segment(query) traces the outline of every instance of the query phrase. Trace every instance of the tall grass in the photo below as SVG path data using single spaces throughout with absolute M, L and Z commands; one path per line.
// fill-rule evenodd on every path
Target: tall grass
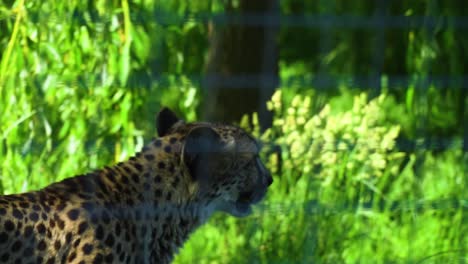
M 416 166 L 417 154 L 400 153 L 394 144 L 398 125 L 387 124 L 385 106 L 387 98 L 383 95 L 369 102 L 364 95 L 357 97 L 347 110 L 333 111 L 333 104 L 328 105 L 317 116 L 309 113 L 311 98 L 307 96 L 296 96 L 289 102 L 277 91 L 270 105 L 276 116 L 274 126 L 261 136 L 265 141 L 278 144 L 282 149 L 281 160 L 266 147 L 265 157 L 269 160 L 269 167 L 273 169 L 275 181 L 264 206 L 260 207 L 255 215 L 245 220 L 215 218 L 211 223 L 195 234 L 178 259 L 179 263 L 299 263 L 447 263 L 466 261 L 468 223 L 466 218 L 467 200 L 465 189 L 468 183 L 466 172 L 467 156 L 458 149 L 439 154 L 423 153 L 424 160 Z M 194 254 L 208 257 L 194 259 Z M 409 161 L 403 164 L 406 155 Z
M 403 131 L 412 136 L 420 117 L 429 111 L 439 123 L 436 128 L 456 126 L 459 121 L 443 114 L 451 108 L 436 94 L 437 87 L 431 88 L 431 103 L 439 107 L 419 106 L 415 87 L 406 87 L 406 102 L 401 102 L 387 94 L 370 100 L 364 95 L 356 96 L 347 85 L 341 91 L 322 95 L 295 82 L 281 88 L 269 104 L 275 116 L 274 126 L 263 134 L 257 126 L 247 128 L 267 143 L 263 155 L 276 179 L 265 202 L 257 207 L 253 215 L 245 219 L 237 219 L 220 214 L 195 233 L 176 259 L 176 263 L 461 263 L 468 262 L 468 228 L 467 211 L 468 157 L 458 146 L 439 154 L 419 149 L 411 153 L 403 153 L 395 146 L 395 139 Z M 9 6 L 0 6 L 0 137 L 0 193 L 14 193 L 41 188 L 49 183 L 125 159 L 141 148 L 145 140 L 155 135 L 154 116 L 162 104 L 170 106 L 190 120 L 198 119 L 194 110 L 200 102 L 200 85 L 184 75 L 201 73 L 206 47 L 206 27 L 189 20 L 175 25 L 165 25 L 143 18 L 152 16 L 158 3 L 167 11 L 183 14 L 188 10 L 222 10 L 222 2 L 198 2 L 165 4 L 149 1 L 88 2 L 72 1 L 17 1 Z M 282 77 L 306 74 L 309 68 L 306 63 L 281 63 Z M 418 53 L 413 49 L 407 63 Z M 453 37 L 447 32 L 443 34 L 451 42 Z

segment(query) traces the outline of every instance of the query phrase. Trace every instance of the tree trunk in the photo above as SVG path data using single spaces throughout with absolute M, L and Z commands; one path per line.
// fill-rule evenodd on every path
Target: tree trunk
M 266 103 L 270 98 L 278 84 L 278 65 L 277 30 L 279 9 L 278 0 L 239 0 L 239 7 L 235 8 L 231 0 L 226 3 L 227 23 L 223 25 L 210 23 L 210 48 L 206 65 L 206 73 L 204 85 L 205 96 L 200 111 L 205 120 L 221 122 L 238 122 L 244 114 L 258 112 L 261 126 L 263 129 L 271 125 L 271 115 L 266 108 Z

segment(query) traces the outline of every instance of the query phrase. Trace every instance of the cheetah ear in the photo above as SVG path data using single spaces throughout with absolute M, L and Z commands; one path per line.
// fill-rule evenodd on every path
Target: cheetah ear
M 159 137 L 161 137 L 165 136 L 172 127 L 175 124 L 180 121 L 182 121 L 176 115 L 176 114 L 166 107 L 163 107 L 158 114 L 156 120 L 156 126 Z
M 211 128 L 207 127 L 196 127 L 191 130 L 186 137 L 183 149 L 183 154 L 182 158 L 184 163 L 187 167 L 190 174 L 193 180 L 204 180 L 208 179 L 219 164 L 219 156 L 222 155 L 223 145 L 220 135 Z

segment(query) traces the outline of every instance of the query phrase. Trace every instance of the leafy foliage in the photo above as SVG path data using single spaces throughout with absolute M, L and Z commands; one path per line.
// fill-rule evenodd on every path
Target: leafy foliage
M 463 234 L 468 228 L 463 219 L 466 197 L 462 188 L 468 184 L 465 172 L 466 155 L 459 151 L 450 151 L 435 159 L 433 154 L 426 153 L 425 160 L 418 170 L 413 170 L 417 155 L 400 153 L 394 144 L 400 126 L 388 123 L 385 105 L 392 101 L 387 94 L 368 101 L 365 95 L 356 96 L 348 109 L 333 108 L 333 101 L 340 101 L 344 98 L 335 98 L 316 115 L 310 113 L 312 96 L 296 95 L 289 99 L 283 95 L 287 90 L 278 90 L 268 105 L 275 114 L 274 126 L 259 136 L 265 141 L 281 147 L 281 156 L 271 151 L 271 146 L 266 146 L 265 158 L 269 161 L 269 167 L 274 169 L 275 182 L 267 200 L 267 204 L 244 230 L 256 230 L 257 225 L 262 226 L 264 230 L 255 232 L 226 259 L 235 259 L 236 252 L 274 263 L 313 263 L 317 262 L 350 263 L 370 262 L 374 263 L 434 261 L 449 261 L 462 257 L 462 252 L 467 241 Z M 216 233 L 230 227 L 222 226 L 218 230 L 211 226 L 209 230 Z M 405 155 L 409 155 L 409 162 L 403 163 Z M 245 127 L 249 124 L 246 116 L 243 122 Z M 255 240 L 257 236 L 262 237 L 261 241 Z M 254 131 L 260 133 L 257 126 Z M 424 241 L 432 242 L 424 245 Z
M 468 98 L 464 86 L 467 41 L 466 26 L 458 21 L 468 7 L 464 1 L 389 2 L 349 1 L 307 1 L 287 0 L 280 2 L 283 18 L 279 38 L 281 88 L 268 104 L 275 116 L 273 127 L 262 134 L 254 114 L 252 131 L 266 143 L 264 156 L 274 174 L 275 181 L 265 203 L 257 207 L 254 215 L 246 219 L 236 219 L 218 215 L 206 226 L 196 232 L 177 258 L 177 263 L 385 263 L 389 262 L 434 263 L 465 262 L 468 248 L 466 215 L 468 158 L 458 144 L 438 153 L 416 148 L 411 152 L 404 153 L 395 145 L 397 137 L 419 140 L 427 138 L 449 137 L 458 142 L 466 126 Z M 157 0 L 117 1 L 41 1 L 5 0 L 0 3 L 0 193 L 11 193 L 37 189 L 57 180 L 125 159 L 143 145 L 143 141 L 154 136 L 154 115 L 162 105 L 169 106 L 189 120 L 198 120 L 195 110 L 202 101 L 203 86 L 200 80 L 208 47 L 209 21 L 223 23 L 225 1 L 161 1 Z M 384 18 L 408 21 L 408 26 L 379 27 Z M 354 81 L 375 77 L 377 82 L 361 83 Z M 408 78 L 409 82 L 398 82 L 399 76 Z M 235 7 L 239 1 L 229 1 Z

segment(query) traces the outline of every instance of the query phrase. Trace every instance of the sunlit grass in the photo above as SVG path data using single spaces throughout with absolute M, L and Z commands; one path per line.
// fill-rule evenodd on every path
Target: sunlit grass
M 364 94 L 357 98 L 351 93 L 333 97 L 309 97 L 315 92 L 293 85 L 282 88 L 283 94 L 276 94 L 269 106 L 276 112 L 274 127 L 262 136 L 265 142 L 279 145 L 282 153 L 270 155 L 267 145 L 264 157 L 273 173 L 275 180 L 264 203 L 256 208 L 254 215 L 244 219 L 237 219 L 220 214 L 195 233 L 176 259 L 177 263 L 462 263 L 468 262 L 468 229 L 467 214 L 468 156 L 457 148 L 440 153 L 419 150 L 414 153 L 400 153 L 393 143 L 400 130 L 412 132 L 419 117 L 427 111 L 443 123 L 445 116 L 439 107 L 420 109 L 414 87 L 408 87 L 405 103 L 397 104 L 393 97 L 378 98 L 370 103 Z M 188 69 L 193 71 L 199 63 L 182 56 L 180 38 L 203 29 L 193 24 L 180 28 L 164 28 L 151 22 L 145 26 L 152 29 L 152 35 L 146 35 L 143 25 L 131 24 L 132 8 L 124 1 L 124 8 L 106 8 L 96 1 L 98 19 L 79 1 L 42 2 L 17 1 L 2 22 L 1 43 L 5 48 L 0 65 L 0 193 L 7 194 L 39 189 L 55 181 L 123 160 L 138 151 L 155 133 L 155 114 L 162 105 L 170 106 L 190 120 L 198 119 L 195 112 L 200 98 L 200 86 L 184 77 L 167 76 L 166 82 L 151 78 L 160 72 L 146 66 L 164 57 L 155 57 L 152 45 L 164 46 L 170 54 L 179 54 L 165 57 L 169 72 L 180 73 Z M 299 69 L 284 66 L 283 74 L 296 75 L 309 68 L 303 65 Z M 431 102 L 440 106 L 446 102 L 431 87 Z M 204 51 L 191 47 L 190 52 L 199 53 Z M 451 119 L 446 122 L 455 127 L 456 122 Z M 259 128 L 251 128 L 260 137 Z M 26 11 L 37 10 L 35 16 Z
M 277 113 L 276 125 L 264 134 L 264 140 L 270 140 L 282 146 L 282 169 L 278 171 L 278 161 L 271 155 L 269 165 L 273 172 L 275 181 L 265 202 L 254 215 L 245 219 L 223 218 L 222 214 L 212 219 L 211 224 L 196 232 L 177 259 L 179 263 L 449 263 L 466 260 L 468 226 L 466 222 L 467 197 L 466 156 L 461 150 L 450 150 L 441 154 L 426 152 L 417 154 L 425 160 L 416 166 L 416 154 L 404 154 L 396 151 L 394 131 L 383 116 L 385 97 L 378 98 L 368 104 L 357 97 L 350 110 L 320 112 L 317 117 L 307 111 L 309 98 L 305 97 L 292 97 L 293 103 L 283 101 L 277 92 L 271 104 L 272 109 Z M 343 135 L 351 142 L 376 136 L 374 144 L 351 145 L 345 148 L 338 147 Z M 347 115 L 346 111 L 350 111 L 356 123 L 335 123 L 334 118 Z M 375 153 L 382 153 L 382 158 L 386 163 L 385 167 L 368 159 Z M 331 160 L 324 159 L 331 151 L 336 157 Z M 360 153 L 366 153 L 368 161 L 361 160 Z M 304 117 L 315 125 L 309 125 L 301 121 Z M 316 162 L 321 164 L 314 169 L 307 168 Z M 402 165 L 404 155 L 408 155 L 408 162 Z M 314 152 L 314 143 L 321 147 Z M 357 124 L 363 128 L 356 129 Z

